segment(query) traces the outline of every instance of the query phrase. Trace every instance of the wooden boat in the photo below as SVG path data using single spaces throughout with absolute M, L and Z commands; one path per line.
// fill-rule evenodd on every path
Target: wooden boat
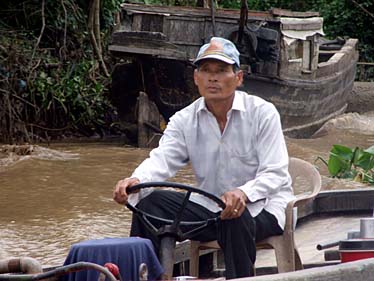
M 201 45 L 209 40 L 213 35 L 228 38 L 235 42 L 241 54 L 241 63 L 245 76 L 243 89 L 249 93 L 262 97 L 275 105 L 280 113 L 285 133 L 290 136 L 299 137 L 309 136 L 327 120 L 344 112 L 347 106 L 347 101 L 353 86 L 358 56 L 357 39 L 323 41 L 323 19 L 314 12 L 294 12 L 276 9 L 266 12 L 246 11 L 247 19 L 243 21 L 240 17 L 240 10 L 217 9 L 182 7 L 166 7 L 124 3 L 122 7 L 122 21 L 120 27 L 113 34 L 109 49 L 112 54 L 118 57 L 129 59 L 131 63 L 117 67 L 113 74 L 113 91 L 120 113 L 131 112 L 138 92 L 142 89 L 155 102 L 160 112 L 166 120 L 175 112 L 194 100 L 199 95 L 192 81 L 193 68 L 192 61 Z

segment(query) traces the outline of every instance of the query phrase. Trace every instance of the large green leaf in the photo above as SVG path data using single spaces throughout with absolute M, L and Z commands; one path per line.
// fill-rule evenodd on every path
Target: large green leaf
M 339 176 L 339 174 L 349 169 L 350 164 L 349 163 L 349 162 L 344 159 L 339 155 L 332 152 L 330 152 L 330 156 L 328 162 L 328 169 L 330 174 L 335 177 L 335 176 Z
M 330 153 L 334 153 L 339 156 L 339 158 L 345 159 L 347 161 L 351 161 L 353 157 L 353 154 L 354 150 L 348 147 L 341 145 L 334 144 L 332 149 Z
M 374 156 L 374 146 L 372 146 L 364 150 L 366 152 Z
M 373 157 L 374 159 L 374 156 L 369 153 L 363 151 L 357 159 L 355 160 L 354 165 L 358 167 L 360 167 L 366 171 L 367 171 L 373 168 L 374 164 Z
M 367 170 L 371 170 L 374 169 L 374 145 L 364 150 L 366 154 L 367 153 L 370 154 L 370 161 L 368 165 Z M 373 173 L 374 175 L 374 171 L 372 171 Z

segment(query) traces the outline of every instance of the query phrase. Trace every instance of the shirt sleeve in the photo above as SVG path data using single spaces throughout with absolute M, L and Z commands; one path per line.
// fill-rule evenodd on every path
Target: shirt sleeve
M 189 160 L 186 145 L 184 134 L 181 124 L 183 124 L 183 117 L 184 115 L 179 112 L 174 115 L 170 120 L 159 142 L 159 146 L 151 151 L 149 157 L 142 162 L 135 170 L 131 176 L 139 179 L 141 183 L 155 181 L 163 181 L 175 175 L 178 170 L 187 164 Z M 140 192 L 131 194 L 129 196 L 128 202 L 133 205 L 136 205 L 140 199 L 148 195 L 153 191 L 150 187 L 146 189 L 142 189 Z
M 254 202 L 269 198 L 270 195 L 276 193 L 284 186 L 290 186 L 291 178 L 288 172 L 288 153 L 283 133 L 279 114 L 273 105 L 268 103 L 265 110 L 260 113 L 258 117 L 259 122 L 257 134 L 256 147 L 259 164 L 255 178 L 247 182 L 243 185 L 239 187 L 246 195 L 250 202 Z
M 182 127 L 180 124 L 183 124 L 183 115 L 178 113 L 172 117 L 159 142 L 159 146 L 151 151 L 149 157 L 142 162 L 135 170 L 132 175 L 132 177 L 137 177 L 142 182 L 159 181 L 163 181 L 175 175 L 177 171 L 188 163 L 188 157 L 185 139 Z

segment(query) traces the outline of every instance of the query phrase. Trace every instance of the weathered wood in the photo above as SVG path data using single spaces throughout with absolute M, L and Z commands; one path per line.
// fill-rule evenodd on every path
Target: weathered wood
M 301 23 L 299 24 L 282 24 L 281 26 L 283 30 L 296 30 L 300 31 L 309 30 L 317 30 L 323 27 L 321 23 Z
M 319 16 L 319 12 L 299 12 L 291 11 L 283 9 L 277 8 L 272 8 L 270 12 L 274 15 L 277 16 L 296 17 L 303 17 L 305 18 Z
M 302 207 L 298 207 L 297 216 L 299 220 L 301 219 L 303 220 L 312 215 L 339 213 L 343 212 L 344 213 L 355 211 L 356 212 L 371 212 L 374 207 L 373 203 L 374 201 L 374 188 L 369 187 L 364 189 L 350 190 L 322 191 L 318 194 L 314 201 L 309 203 Z
M 323 191 L 319 194 L 314 202 L 314 211 L 316 214 L 337 212 L 358 211 L 364 211 L 373 210 L 374 194 L 374 188 L 367 187 L 369 188 L 354 190 Z
M 315 281 L 364 281 L 374 280 L 374 259 L 367 259 L 353 262 L 329 266 L 302 270 L 294 272 L 277 274 L 271 275 L 261 276 L 239 279 L 245 281 L 298 281 L 302 280 Z
M 160 51 L 160 49 L 151 48 L 147 47 L 140 49 L 137 47 L 131 47 L 116 45 L 111 45 L 107 48 L 113 53 L 114 53 L 119 56 L 123 56 L 125 54 L 140 54 L 145 55 L 160 56 L 160 54 L 163 58 L 174 59 L 186 59 L 186 55 L 185 53 L 181 53 L 176 50 L 164 49 L 163 47 Z
M 165 16 L 175 15 L 178 16 L 203 16 L 210 17 L 211 13 L 210 8 L 206 8 L 196 7 L 192 9 L 190 7 L 176 6 L 151 6 L 152 14 L 157 14 Z M 149 12 L 150 6 L 138 4 L 125 4 L 127 3 L 121 5 L 123 10 L 129 11 L 130 13 L 134 14 L 146 12 Z M 269 12 L 265 11 L 258 11 L 248 10 L 248 16 L 260 20 L 265 20 L 280 21 Z M 235 19 L 238 18 L 238 10 L 230 9 L 217 9 L 215 15 L 216 19 L 221 17 L 226 18 L 231 18 Z
M 260 267 L 256 268 L 256 276 L 261 276 L 265 275 L 276 274 L 278 273 L 277 268 L 276 266 L 267 266 L 263 267 Z M 314 268 L 319 267 L 323 267 L 335 265 L 340 264 L 340 261 L 327 261 L 329 262 L 317 263 L 305 264 L 304 267 L 304 269 Z
M 185 240 L 181 242 L 179 242 L 177 243 L 175 251 L 175 263 L 179 263 L 189 261 L 190 259 L 190 244 L 191 244 L 190 240 Z M 218 251 L 215 249 L 205 249 L 200 251 L 200 256 L 216 252 Z
M 154 136 L 154 129 L 149 128 L 149 123 L 156 127 L 159 127 L 160 123 L 160 118 L 159 113 L 157 107 L 153 102 L 149 100 L 147 94 L 140 91 L 138 99 L 138 147 L 148 147 L 150 139 Z

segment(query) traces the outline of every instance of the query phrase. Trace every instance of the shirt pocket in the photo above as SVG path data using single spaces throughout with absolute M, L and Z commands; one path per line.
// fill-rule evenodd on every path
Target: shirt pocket
M 233 178 L 233 184 L 236 186 L 240 186 L 244 184 L 248 181 L 255 178 L 257 172 L 258 166 L 258 162 L 256 149 L 251 149 L 247 151 L 241 151 L 237 149 L 232 149 L 230 157 L 230 168 L 231 174 Z
M 252 165 L 256 165 L 258 164 L 257 155 L 256 149 L 252 148 L 251 148 L 247 150 L 243 149 L 244 150 L 239 149 L 235 148 L 237 149 L 231 149 L 230 154 L 231 154 L 231 158 L 235 159 L 243 163 L 244 164 Z

